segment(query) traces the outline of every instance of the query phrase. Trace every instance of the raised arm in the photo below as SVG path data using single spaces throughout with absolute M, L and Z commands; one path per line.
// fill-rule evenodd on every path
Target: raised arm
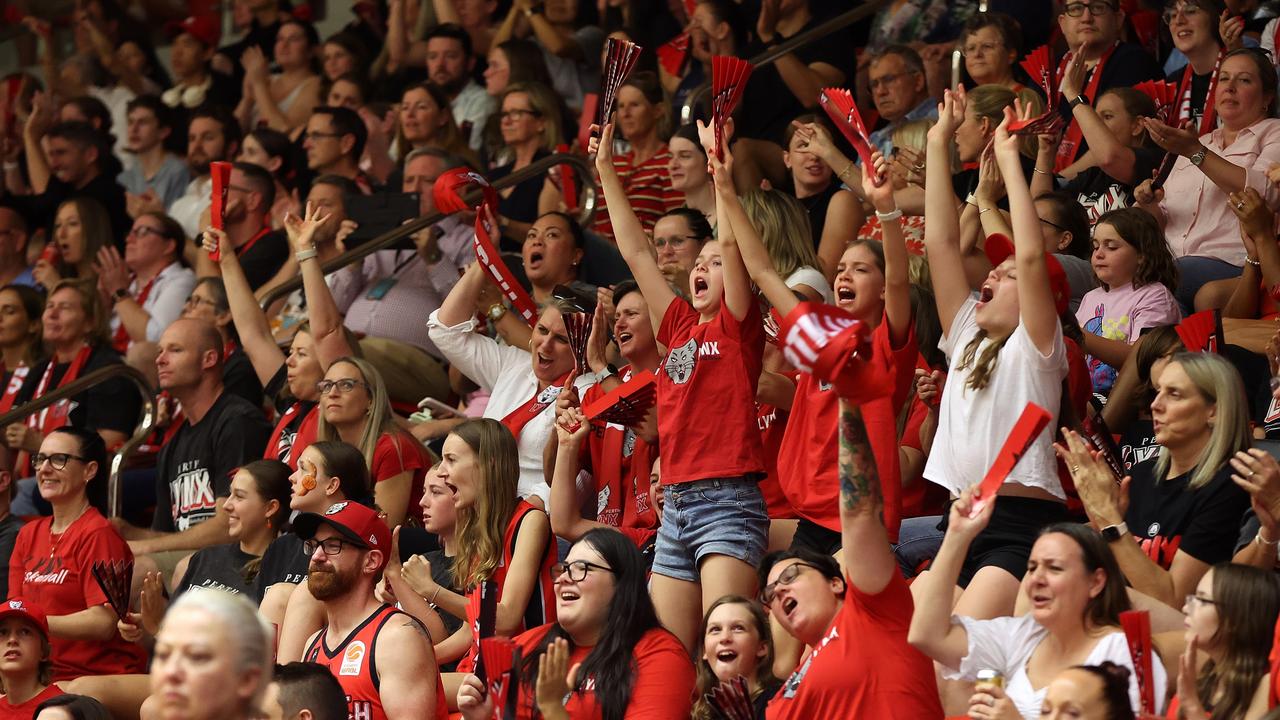
M 323 369 L 327 369 L 334 360 L 351 355 L 354 350 L 347 341 L 342 317 L 327 283 L 318 257 L 315 252 L 313 237 L 316 230 L 330 220 L 331 216 L 308 202 L 305 211 L 305 218 L 299 218 L 291 213 L 286 215 L 284 224 L 295 258 L 300 258 L 299 263 L 303 279 L 309 321 L 318 361 Z
M 721 256 L 725 306 L 736 320 L 740 321 L 744 319 L 755 301 L 750 278 L 737 245 L 735 233 L 736 226 L 731 224 L 717 199 L 718 239 Z M 715 155 L 713 134 L 699 122 L 700 134 L 712 167 L 717 198 L 734 191 L 732 170 L 733 160 L 726 137 L 723 151 L 724 161 L 720 161 Z
M 47 189 L 52 175 L 40 141 L 52 122 L 51 99 L 46 92 L 37 91 L 32 98 L 32 110 L 23 129 L 23 140 L 27 163 L 29 183 L 32 194 L 43 194 Z
M 898 568 L 888 543 L 888 537 L 881 515 L 884 508 L 880 479 L 859 404 L 842 397 L 840 401 L 839 440 L 840 515 L 843 548 L 861 548 L 857 562 L 846 562 L 846 574 L 849 581 L 863 593 L 874 595 L 882 591 Z
M 717 212 L 723 219 L 718 221 L 719 238 L 723 239 L 727 236 L 732 237 L 751 280 L 756 284 L 769 302 L 784 318 L 800 301 L 778 274 L 756 229 L 749 219 L 731 182 L 725 183 L 716 182 Z
M 236 255 L 223 231 L 211 228 L 204 231 L 203 243 L 205 251 L 221 246 L 225 251 L 221 252 L 219 265 L 231 314 L 241 345 L 249 359 L 260 382 L 265 386 L 285 363 L 286 358 L 273 336 L 266 316 L 257 301 Z
M 1078 103 L 1071 112 L 1079 126 L 1095 164 L 1111 178 L 1125 184 L 1132 184 L 1136 179 L 1134 175 L 1136 156 L 1132 149 L 1122 144 L 1105 124 L 1094 107 L 1087 103 Z M 1071 100 L 1081 95 L 1084 84 L 1084 55 L 1082 46 L 1072 53 L 1072 61 L 1068 63 L 1062 84 L 1063 96 Z
M 928 131 L 927 140 L 925 199 L 925 243 L 930 261 L 932 283 L 943 334 L 948 336 L 955 316 L 970 294 L 970 288 L 962 268 L 962 258 L 959 246 L 959 227 L 957 205 L 951 182 L 951 150 L 956 129 L 963 120 L 965 109 L 964 91 L 955 94 L 947 90 L 939 110 L 939 121 Z
M 662 318 L 669 304 L 676 296 L 658 267 L 645 232 L 631 205 L 613 162 L 612 147 L 614 132 L 614 123 L 606 123 L 601 132 L 601 137 L 590 141 L 589 152 L 594 150 L 596 157 L 595 163 L 605 195 L 607 208 L 618 248 L 647 302 L 654 328 L 660 327 Z
M 913 321 L 910 296 L 909 264 L 905 238 L 901 225 L 901 212 L 897 206 L 893 189 L 887 175 L 889 163 L 878 150 L 871 156 L 875 171 L 884 179 L 880 186 L 876 186 L 871 171 L 863 167 L 863 188 L 865 196 L 873 205 L 878 215 L 890 218 L 881 220 L 882 230 L 882 245 L 885 261 L 885 311 L 893 347 L 898 348 L 907 340 Z
M 601 523 L 584 518 L 581 513 L 576 480 L 579 468 L 578 460 L 582 444 L 592 427 L 578 407 L 568 407 L 556 419 L 557 448 L 550 493 L 550 518 L 552 533 L 571 542 L 575 542 L 587 532 L 598 527 L 606 527 Z
M 958 668 L 962 659 L 968 654 L 968 637 L 963 625 L 953 624 L 951 620 L 955 590 L 964 561 L 973 540 L 989 522 L 995 503 L 994 497 L 973 519 L 969 517 L 972 501 L 972 489 L 967 489 L 951 506 L 948 527 L 941 546 L 928 571 L 917 578 L 911 587 L 915 606 L 908 637 L 909 644 L 947 667 Z
M 1006 107 L 1004 120 L 997 128 L 994 141 L 995 152 L 1008 195 L 1014 235 L 1015 261 L 1021 324 L 1039 352 L 1046 356 L 1052 354 L 1059 321 L 1053 297 L 1049 289 L 1049 278 L 1040 224 L 1020 162 L 1019 138 L 1009 133 L 1007 127 L 1014 117 L 1012 109 Z

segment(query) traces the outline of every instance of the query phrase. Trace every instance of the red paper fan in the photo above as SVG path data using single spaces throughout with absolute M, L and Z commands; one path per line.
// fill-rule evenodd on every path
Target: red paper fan
M 601 100 L 597 108 L 596 124 L 602 125 L 610 119 L 616 103 L 616 94 L 633 69 L 642 51 L 641 47 L 631 42 L 611 37 L 606 40 L 605 60 L 601 91 Z
M 656 375 L 650 371 L 634 373 L 630 379 L 585 407 L 582 411 L 588 420 L 625 426 L 635 425 L 642 421 L 656 403 Z
M 1045 45 L 1037 48 L 1026 55 L 1020 64 L 1032 80 L 1037 83 L 1045 90 L 1049 108 L 1055 110 L 1059 94 L 1058 89 L 1058 67 L 1053 63 L 1049 46 Z
M 1008 131 L 1013 135 L 1039 135 L 1043 134 L 1050 135 L 1060 132 L 1066 124 L 1061 115 L 1054 108 L 1047 108 L 1045 112 L 1036 117 L 1025 120 L 1017 120 L 1009 122 Z
M 94 579 L 107 597 L 110 604 L 120 620 L 128 615 L 131 583 L 133 572 L 133 560 L 100 561 L 93 561 L 91 569 Z
M 720 720 L 752 720 L 755 716 L 752 700 L 745 678 L 740 675 L 732 680 L 720 682 L 711 692 L 705 695 L 706 700 Z
M 666 43 L 660 46 L 656 50 L 659 62 L 665 71 L 670 75 L 677 76 L 683 67 L 688 55 L 690 40 L 690 34 L 686 31 L 678 35 Z
M 1114 438 L 1100 413 L 1086 416 L 1082 423 L 1085 438 L 1094 451 L 1099 453 L 1117 480 L 1125 476 L 1124 467 L 1120 459 L 1121 455 Z
M 589 372 L 586 349 L 593 323 L 593 313 L 563 313 L 562 318 L 565 326 L 571 352 L 575 361 L 578 374 L 584 374 Z
M 568 162 L 557 166 L 557 173 L 565 207 L 568 212 L 574 213 L 578 210 L 579 204 L 578 192 L 576 182 L 576 178 L 573 167 Z M 556 146 L 556 153 L 570 153 L 570 148 L 568 144 L 562 143 Z
M 496 712 L 501 717 L 506 717 L 505 709 L 512 690 L 517 681 L 513 670 L 518 667 L 518 657 L 520 653 L 517 645 L 509 638 L 501 637 L 492 637 L 479 640 L 479 650 L 480 662 L 486 670 L 487 680 L 487 691 L 492 695 Z
M 1175 328 L 1178 335 L 1188 350 L 1192 352 L 1218 352 L 1224 343 L 1222 333 L 1220 314 L 1218 310 L 1205 310 L 1184 318 Z
M 712 59 L 712 119 L 715 137 L 715 146 L 717 157 L 723 160 L 724 136 L 724 124 L 736 108 L 744 92 L 749 78 L 754 68 L 748 61 L 736 57 L 716 55 Z
M 1156 118 L 1168 124 L 1176 117 L 1178 94 L 1177 84 L 1166 81 L 1153 81 L 1149 80 L 1136 84 L 1134 88 L 1151 98 L 1156 106 Z
M 828 115 L 852 145 L 865 168 L 874 168 L 872 154 L 876 148 L 872 146 L 867 129 L 850 92 L 842 88 L 825 88 L 820 91 L 819 102 Z M 877 186 L 884 182 L 883 176 L 877 175 L 875 180 Z
M 1129 610 L 1120 613 L 1120 620 L 1128 645 L 1135 674 L 1135 680 L 1139 690 L 1141 710 L 1145 713 L 1152 713 L 1156 711 L 1154 693 L 1152 647 L 1152 635 L 1149 612 L 1145 610 Z

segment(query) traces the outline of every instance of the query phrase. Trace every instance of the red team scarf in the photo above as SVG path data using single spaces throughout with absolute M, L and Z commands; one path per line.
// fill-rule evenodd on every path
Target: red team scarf
M 37 413 L 28 416 L 25 422 L 29 427 L 37 428 L 46 436 L 54 430 L 65 425 L 72 409 L 70 398 L 56 402 Z M 86 344 L 77 354 L 57 385 L 60 388 L 74 381 L 82 370 L 92 352 L 92 347 Z M 51 358 L 33 396 L 33 399 L 41 397 L 48 391 L 57 357 Z M 24 451 L 19 453 L 15 467 L 22 471 L 29 467 L 30 455 Z
M 1058 149 L 1055 166 L 1055 173 L 1059 173 L 1077 158 L 1082 136 L 1082 131 L 1078 122 L 1072 120 Z M 1118 45 L 1117 42 L 1104 53 L 1091 73 L 1089 80 L 1084 90 L 1084 94 L 1091 104 L 1095 102 L 1101 77 L 1106 63 Z M 1058 78 L 1063 77 L 1067 65 L 1071 60 L 1073 53 L 1069 52 L 1060 61 L 1058 72 Z
M 1203 112 L 1198 129 L 1198 135 L 1204 135 L 1212 132 L 1215 127 L 1216 119 L 1215 97 L 1218 80 L 1219 70 L 1224 53 L 1220 52 L 1211 75 L 1209 88 L 1205 98 Z M 1194 72 L 1189 60 L 1178 90 L 1178 116 L 1179 125 L 1188 121 L 1192 118 L 1192 83 Z
M 126 353 L 130 343 L 130 339 L 123 319 L 122 319 L 113 337 L 113 346 L 116 351 L 122 354 Z M 153 287 L 159 276 L 158 274 L 149 281 L 144 286 L 135 298 L 135 301 L 141 306 L 146 302 Z
M 537 392 L 527 401 L 504 417 L 501 421 L 518 441 L 522 430 L 528 423 L 540 414 L 548 407 L 556 402 L 557 398 L 568 378 L 568 373 L 555 383 Z
M 0 399 L 0 414 L 4 414 L 11 410 L 16 400 L 16 396 L 23 385 L 30 370 L 29 366 L 23 365 L 15 369 L 5 389 L 4 394 Z M 4 371 L 0 366 L 0 372 Z

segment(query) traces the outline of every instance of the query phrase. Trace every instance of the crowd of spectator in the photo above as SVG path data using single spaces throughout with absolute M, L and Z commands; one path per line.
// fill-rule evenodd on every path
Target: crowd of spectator
M 203 5 L 78 0 L 65 18 L 28 3 L 0 0 L 23 69 L 0 77 L 0 417 L 0 584 L 0 719 L 527 718 L 1209 719 L 1280 719 L 1280 64 L 1280 3 L 1267 0 L 881 0 L 373 0 L 347 7 L 236 0 L 226 18 Z M 759 59 L 730 118 L 709 97 L 718 55 Z M 862 139 L 820 100 L 825 88 L 850 89 L 866 128 Z M 618 40 L 642 46 L 636 67 L 619 78 L 607 47 Z M 1048 420 L 1012 450 L 1030 405 Z

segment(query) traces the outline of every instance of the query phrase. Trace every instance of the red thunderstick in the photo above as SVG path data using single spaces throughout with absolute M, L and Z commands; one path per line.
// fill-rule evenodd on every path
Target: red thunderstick
M 1120 621 L 1125 634 L 1136 675 L 1136 682 L 1139 689 L 1141 710 L 1145 713 L 1155 713 L 1154 689 L 1153 685 L 1152 634 L 1149 612 L 1145 610 L 1128 610 L 1120 613 Z
M 1034 441 L 1049 423 L 1051 416 L 1045 409 L 1033 403 L 1028 403 L 1007 438 L 994 462 L 982 480 L 973 500 L 969 516 L 974 517 L 994 498 L 1007 477 Z
M 210 221 L 213 228 L 220 230 L 224 229 L 225 216 L 232 164 L 225 161 L 215 161 L 210 163 L 210 169 L 212 184 L 212 191 L 210 213 Z M 214 262 L 220 262 L 221 244 L 209 253 L 210 259 Z

